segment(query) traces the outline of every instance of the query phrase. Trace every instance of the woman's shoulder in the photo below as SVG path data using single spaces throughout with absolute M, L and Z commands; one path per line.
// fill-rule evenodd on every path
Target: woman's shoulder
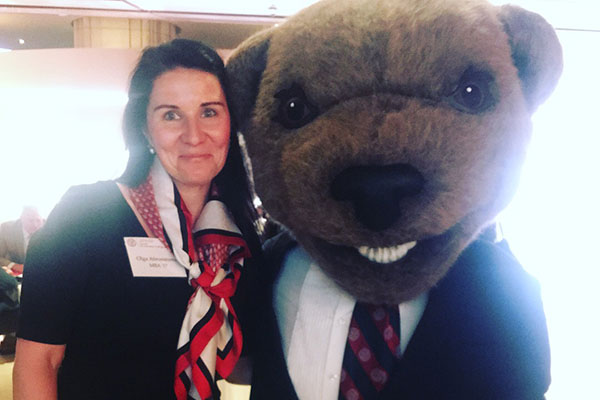
M 106 204 L 107 201 L 115 200 L 119 198 L 120 194 L 116 181 L 99 181 L 94 183 L 71 186 L 65 193 L 61 199 L 59 204 L 66 204 L 74 206 L 78 205 L 85 206 L 94 206 L 100 204 Z
M 96 221 L 101 220 L 103 215 L 106 216 L 113 214 L 126 204 L 115 181 L 100 181 L 95 183 L 78 185 L 70 187 L 65 193 L 50 214 L 46 223 L 47 226 L 55 226 L 58 228 L 70 225 L 82 226 L 87 221 Z

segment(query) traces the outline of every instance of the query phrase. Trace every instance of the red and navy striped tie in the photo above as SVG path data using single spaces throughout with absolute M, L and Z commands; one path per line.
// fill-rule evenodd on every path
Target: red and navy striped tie
M 398 306 L 387 306 L 356 303 L 350 326 L 344 355 L 339 397 L 340 400 L 366 400 L 375 399 L 386 385 L 393 370 L 400 357 L 400 323 Z

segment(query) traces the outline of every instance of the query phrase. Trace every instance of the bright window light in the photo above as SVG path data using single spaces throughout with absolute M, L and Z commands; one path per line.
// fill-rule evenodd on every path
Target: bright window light
M 600 278 L 599 235 L 600 219 L 600 158 L 598 154 L 600 147 L 600 103 L 597 98 L 600 91 L 600 53 L 593 49 L 600 49 L 600 32 L 559 31 L 559 38 L 563 46 L 565 60 L 564 73 L 554 94 L 534 115 L 534 134 L 516 197 L 500 218 L 504 233 L 517 257 L 525 268 L 540 281 L 548 325 L 552 354 L 552 385 L 547 396 L 548 400 L 600 398 L 600 390 L 597 385 L 600 350 L 600 295 L 598 289 Z
M 12 150 L 2 152 L 2 183 L 11 189 L 10 196 L 3 196 L 0 221 L 18 217 L 23 205 L 29 204 L 37 206 L 43 215 L 47 215 L 67 189 L 73 185 L 118 177 L 124 168 L 127 156 L 121 136 L 121 116 L 128 97 L 125 92 L 74 88 L 5 88 L 0 99 L 0 120 L 2 124 L 0 139 L 0 148 Z
M 21 88 L 2 88 L 3 95 L 0 99 L 0 105 L 5 106 L 9 106 L 12 104 L 26 104 L 44 107 L 51 103 L 55 108 L 59 103 L 61 108 L 68 107 L 76 107 L 81 110 L 98 107 L 104 108 L 109 107 L 124 107 L 127 102 L 127 93 L 117 90 L 85 89 L 68 87 L 60 88 L 53 87 L 45 88 L 32 88 L 25 87 Z

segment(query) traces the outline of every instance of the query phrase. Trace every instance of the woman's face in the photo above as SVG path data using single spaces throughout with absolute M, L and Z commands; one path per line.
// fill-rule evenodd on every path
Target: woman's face
M 159 75 L 154 82 L 147 109 L 147 127 L 150 142 L 165 169 L 172 178 L 180 190 L 184 188 L 202 188 L 207 187 L 224 166 L 228 151 L 230 132 L 230 117 L 224 93 L 218 79 L 213 74 L 198 70 L 179 67 Z

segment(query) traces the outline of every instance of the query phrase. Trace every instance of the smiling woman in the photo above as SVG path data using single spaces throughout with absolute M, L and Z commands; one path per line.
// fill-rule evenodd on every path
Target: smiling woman
M 246 258 L 260 254 L 259 240 L 254 228 L 256 216 L 236 134 L 232 135 L 227 102 L 223 63 L 215 51 L 199 42 L 179 39 L 145 50 L 133 73 L 124 118 L 124 136 L 130 155 L 126 170 L 118 181 L 105 181 L 71 188 L 51 213 L 45 226 L 30 242 L 24 281 L 14 374 L 15 399 L 29 399 L 46 392 L 61 399 L 118 399 L 122 398 L 179 399 L 219 397 L 216 380 L 230 375 L 240 356 L 242 343 L 241 328 L 231 300 Z

